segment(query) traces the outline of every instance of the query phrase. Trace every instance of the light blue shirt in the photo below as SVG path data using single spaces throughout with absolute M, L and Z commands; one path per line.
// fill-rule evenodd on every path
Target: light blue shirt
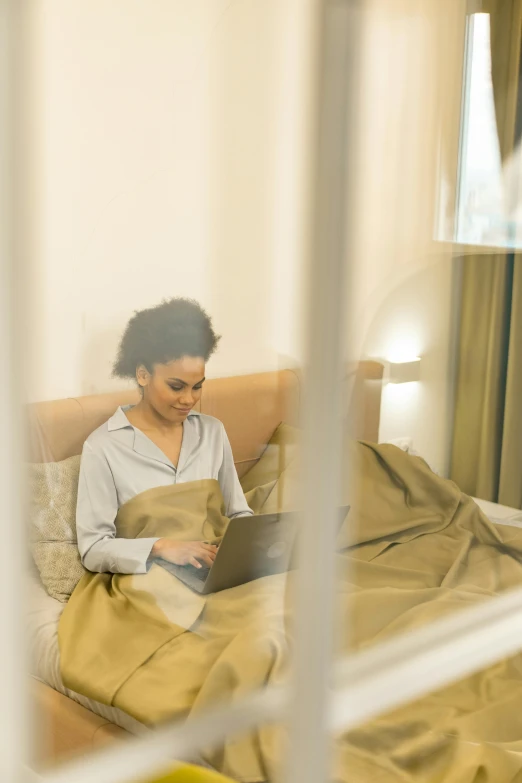
M 222 423 L 213 417 L 193 412 L 184 421 L 182 442 L 177 469 L 159 447 L 129 421 L 125 413 L 131 406 L 118 409 L 108 421 L 92 433 L 84 444 L 80 469 L 76 519 L 78 546 L 83 564 L 89 571 L 138 574 L 146 572 L 150 566 L 149 557 L 156 538 L 125 539 L 116 537 L 115 519 L 119 508 L 130 499 L 151 488 L 210 478 L 218 480 L 223 494 L 226 516 L 230 518 L 252 514 L 239 483 L 228 438 Z

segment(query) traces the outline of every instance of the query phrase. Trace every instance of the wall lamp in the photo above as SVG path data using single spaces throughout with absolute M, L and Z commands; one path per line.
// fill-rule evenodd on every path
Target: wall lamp
M 421 357 L 414 357 L 408 360 L 397 362 L 385 362 L 385 378 L 389 383 L 398 384 L 420 381 L 420 369 Z

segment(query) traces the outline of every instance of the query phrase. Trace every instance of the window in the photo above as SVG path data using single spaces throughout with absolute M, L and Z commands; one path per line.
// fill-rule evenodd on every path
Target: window
M 474 13 L 468 19 L 464 77 L 464 89 L 462 106 L 460 147 L 457 180 L 457 199 L 454 219 L 448 213 L 448 183 L 442 183 L 440 200 L 444 217 L 439 227 L 439 237 L 462 244 L 513 248 L 522 246 L 522 211 L 518 194 L 520 163 L 520 152 L 518 145 L 510 157 L 502 162 L 495 110 L 490 31 L 490 15 L 485 13 Z

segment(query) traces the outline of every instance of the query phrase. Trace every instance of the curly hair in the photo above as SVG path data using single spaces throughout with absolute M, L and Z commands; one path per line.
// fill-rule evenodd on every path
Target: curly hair
M 164 301 L 155 307 L 135 312 L 127 326 L 121 340 L 117 358 L 113 368 L 113 375 L 122 378 L 135 378 L 137 369 L 141 364 L 151 373 L 155 364 L 165 364 L 185 356 L 200 357 L 207 361 L 215 350 L 220 338 L 214 331 L 210 317 L 196 301 L 184 298 L 174 298 Z

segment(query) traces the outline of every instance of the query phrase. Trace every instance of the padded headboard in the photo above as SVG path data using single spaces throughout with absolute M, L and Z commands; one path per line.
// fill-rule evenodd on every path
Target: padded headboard
M 296 426 L 299 422 L 301 383 L 298 375 L 290 369 L 274 372 L 207 380 L 197 410 L 219 418 L 224 424 L 231 443 L 238 472 L 241 476 L 257 461 L 274 431 L 283 420 Z M 85 440 L 91 432 L 111 417 L 118 405 L 133 404 L 139 400 L 138 390 L 126 391 L 37 403 L 29 406 L 29 460 L 39 462 L 58 461 L 80 453 Z M 382 366 L 374 362 L 362 362 L 358 367 L 355 394 L 360 409 L 355 436 L 375 442 L 378 438 Z
M 231 443 L 238 471 L 241 476 L 259 457 L 274 431 L 282 421 L 298 425 L 300 401 L 300 383 L 298 377 L 292 370 L 281 371 L 211 380 L 206 381 L 200 402 L 196 407 L 200 412 L 215 416 L 223 421 Z M 91 432 L 110 418 L 119 405 L 133 404 L 139 402 L 139 393 L 136 389 L 126 391 L 37 403 L 30 406 L 30 461 L 58 461 L 81 453 L 83 443 Z

